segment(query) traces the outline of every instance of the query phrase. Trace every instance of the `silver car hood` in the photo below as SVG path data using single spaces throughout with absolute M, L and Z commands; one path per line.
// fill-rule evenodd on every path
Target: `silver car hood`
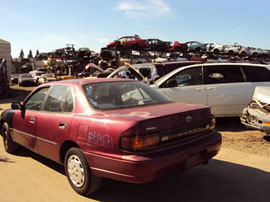
M 254 91 L 252 100 L 261 102 L 262 103 L 269 105 L 270 103 L 270 87 L 262 86 L 257 86 Z

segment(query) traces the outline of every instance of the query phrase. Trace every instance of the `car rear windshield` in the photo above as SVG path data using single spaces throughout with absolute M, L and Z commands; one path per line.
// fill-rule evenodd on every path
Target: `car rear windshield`
M 136 107 L 150 105 L 170 103 L 172 101 L 147 85 L 141 82 L 107 82 L 103 83 L 88 84 L 83 86 L 85 94 L 89 102 L 95 109 L 106 110 Z

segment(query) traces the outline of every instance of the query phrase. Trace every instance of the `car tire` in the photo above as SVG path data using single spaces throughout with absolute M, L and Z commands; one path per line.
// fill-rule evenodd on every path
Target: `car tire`
M 135 44 L 131 46 L 131 50 L 139 51 L 137 50 L 139 50 L 139 46 L 136 44 Z
M 256 57 L 254 58 L 258 57 L 258 53 L 254 52 L 256 53 L 253 53 L 253 57 Z
M 89 195 L 97 191 L 100 187 L 102 182 L 102 178 L 95 176 L 91 171 L 86 159 L 80 149 L 75 147 L 71 147 L 67 152 L 65 156 L 64 164 L 65 168 L 65 173 L 72 188 L 78 193 L 85 196 Z
M 242 57 L 246 57 L 246 53 L 244 52 L 245 51 L 241 52 L 240 56 Z
M 213 53 L 216 55 L 220 54 L 219 53 L 219 50 L 218 49 L 214 49 Z
M 9 127 L 7 123 L 5 122 L 2 127 L 2 133 L 1 133 L 3 137 L 3 142 L 5 151 L 12 154 L 17 152 L 19 148 L 19 145 L 13 141 L 11 136 Z
M 195 52 L 199 53 L 200 51 L 201 53 L 201 48 L 197 47 L 195 50 Z
M 235 55 L 233 54 L 235 53 L 231 50 L 227 53 L 231 56 Z

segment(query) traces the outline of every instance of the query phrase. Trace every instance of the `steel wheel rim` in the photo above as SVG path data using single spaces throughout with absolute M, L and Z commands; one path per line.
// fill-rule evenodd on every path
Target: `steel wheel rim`
M 74 186 L 78 187 L 82 187 L 84 185 L 85 179 L 85 174 L 84 169 L 82 165 L 81 161 L 79 157 L 75 155 L 70 155 L 72 156 L 69 156 L 67 164 L 67 168 L 69 177 Z

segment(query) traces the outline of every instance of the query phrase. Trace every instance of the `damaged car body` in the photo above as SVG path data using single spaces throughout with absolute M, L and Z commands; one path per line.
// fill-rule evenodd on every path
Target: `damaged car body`
M 247 107 L 243 110 L 241 118 L 241 123 L 245 125 L 246 127 L 255 129 L 259 130 L 268 134 L 270 134 L 270 87 L 258 86 L 257 86 L 254 91 L 253 95 L 252 100 Z

